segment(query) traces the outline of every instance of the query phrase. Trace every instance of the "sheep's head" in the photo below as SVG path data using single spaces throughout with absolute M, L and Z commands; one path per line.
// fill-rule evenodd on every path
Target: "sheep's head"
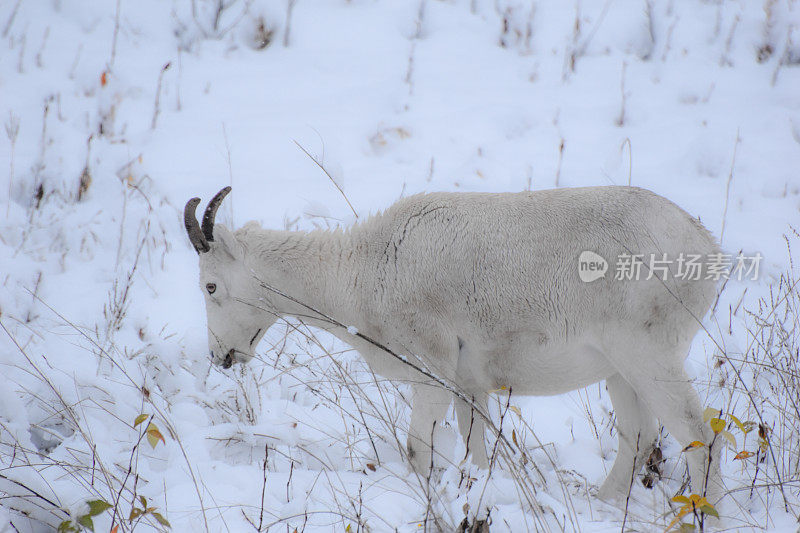
M 201 227 L 196 218 L 195 211 L 201 199 L 193 198 L 185 205 L 184 220 L 189 239 L 199 255 L 200 287 L 205 297 L 209 338 L 209 349 L 213 363 L 228 368 L 235 362 L 248 362 L 253 356 L 253 351 L 269 326 L 276 320 L 275 314 L 268 310 L 266 301 L 259 300 L 258 295 L 263 293 L 258 280 L 247 264 L 244 246 L 229 229 L 222 225 L 215 225 L 215 217 L 218 207 L 231 188 L 227 187 L 217 193 L 209 203 L 203 216 Z

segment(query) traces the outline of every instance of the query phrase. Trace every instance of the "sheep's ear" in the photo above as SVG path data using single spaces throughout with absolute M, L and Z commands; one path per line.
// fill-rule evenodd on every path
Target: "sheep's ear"
M 243 259 L 244 251 L 242 244 L 238 241 L 230 230 L 224 226 L 216 223 L 213 230 L 214 238 L 213 244 L 214 243 L 221 249 L 227 253 L 235 260 Z

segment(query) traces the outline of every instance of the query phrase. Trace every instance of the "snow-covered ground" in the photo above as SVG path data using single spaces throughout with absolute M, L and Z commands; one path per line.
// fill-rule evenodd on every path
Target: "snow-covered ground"
M 402 531 L 455 527 L 464 517 L 490 509 L 494 531 L 665 529 L 678 507 L 668 499 L 680 488 L 684 468 L 676 442 L 665 439 L 666 476 L 651 492 L 635 481 L 627 513 L 591 497 L 617 451 L 610 404 L 602 384 L 554 398 L 513 398 L 502 427 L 528 451 L 529 463 L 485 473 L 457 461 L 464 451 L 452 428 L 453 465 L 429 480 L 413 476 L 399 453 L 410 411 L 405 386 L 373 381 L 356 354 L 327 335 L 281 321 L 267 333 L 252 364 L 227 371 L 209 367 L 202 295 L 197 286 L 197 257 L 183 231 L 182 207 L 192 195 L 208 199 L 225 184 L 234 186 L 217 219 L 237 227 L 251 219 L 273 228 L 336 228 L 383 209 L 402 196 L 424 191 L 502 191 L 629 183 L 663 194 L 702 220 L 730 253 L 763 254 L 759 280 L 728 282 L 705 334 L 698 336 L 687 364 L 705 401 L 747 420 L 761 416 L 770 429 L 772 451 L 764 462 L 732 459 L 737 451 L 757 449 L 755 430 L 723 456 L 731 526 L 796 531 L 800 496 L 800 418 L 787 391 L 797 391 L 797 358 L 782 372 L 755 376 L 759 364 L 734 363 L 760 353 L 785 358 L 797 345 L 797 314 L 785 310 L 777 348 L 753 332 L 764 326 L 746 311 L 772 317 L 762 298 L 787 306 L 778 283 L 791 264 L 789 247 L 800 247 L 800 4 L 793 0 L 560 2 L 497 0 L 226 0 L 8 1 L 0 7 L 0 283 L 0 531 L 39 531 L 88 514 L 87 501 L 103 500 L 115 506 L 93 516 L 95 530 L 162 529 L 155 511 L 175 530 Z M 328 177 L 298 144 L 319 161 L 342 189 L 353 210 Z M 717 368 L 717 341 L 731 359 Z M 148 512 L 129 521 L 144 495 Z M 157 428 L 164 440 L 147 440 L 146 428 Z

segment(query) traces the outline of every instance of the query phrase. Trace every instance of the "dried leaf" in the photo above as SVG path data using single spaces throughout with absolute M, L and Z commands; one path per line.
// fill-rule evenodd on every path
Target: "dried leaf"
M 721 410 L 711 407 L 706 407 L 703 413 L 703 423 L 708 422 L 712 418 L 717 418 L 721 416 Z
M 374 463 L 367 463 L 366 466 L 368 469 L 374 472 L 376 471 L 376 467 Z
M 157 512 L 151 512 L 151 514 L 160 524 L 165 526 L 167 527 L 171 527 L 170 523 L 159 513 Z
M 730 442 L 734 449 L 736 448 L 736 441 L 734 436 L 729 431 L 725 430 L 724 430 L 719 433 Z
M 747 421 L 743 422 L 744 429 L 742 430 L 746 433 L 748 433 L 753 430 L 756 427 L 757 423 L 751 420 Z
M 146 420 L 150 416 L 147 414 L 140 414 L 135 418 L 134 423 L 134 428 Z
M 152 448 L 155 448 L 159 440 L 165 444 L 165 440 L 163 436 L 155 425 L 152 422 L 147 429 L 147 439 Z
M 690 498 L 684 495 L 678 495 L 671 498 L 671 501 L 678 503 L 686 504 L 690 504 L 691 502 Z
M 81 201 L 88 190 L 92 183 L 92 177 L 90 172 L 88 166 L 84 168 L 79 179 L 79 184 L 77 196 L 77 201 Z
M 716 509 L 710 504 L 705 504 L 701 506 L 699 506 L 699 510 L 704 513 L 715 517 L 719 518 L 719 515 Z
M 743 460 L 748 458 L 754 455 L 753 452 L 752 452 L 745 450 L 736 454 L 736 455 L 733 460 Z
M 522 415 L 521 410 L 516 406 L 511 405 L 510 407 L 509 405 L 509 409 L 521 417 Z
M 682 450 L 682 452 L 685 452 L 697 449 L 698 448 L 705 446 L 705 445 L 706 444 L 701 441 L 693 441 Z

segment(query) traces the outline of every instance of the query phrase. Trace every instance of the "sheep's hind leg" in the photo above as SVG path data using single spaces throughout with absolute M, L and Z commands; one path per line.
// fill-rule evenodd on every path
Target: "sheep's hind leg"
M 683 367 L 683 355 L 687 350 L 686 346 L 662 348 L 651 342 L 651 354 L 646 365 L 625 365 L 621 359 L 615 366 L 644 402 L 681 446 L 685 446 L 696 440 L 708 444 L 713 441 L 713 433 L 708 425 L 704 423 L 700 399 Z M 723 444 L 717 438 L 709 458 L 708 448 L 705 448 L 684 454 L 688 463 L 692 492 L 698 494 L 706 493 L 708 501 L 713 504 L 720 499 L 724 491 L 719 469 L 720 449 Z M 646 339 L 636 344 L 642 346 L 646 345 Z M 636 358 L 628 354 L 627 362 Z M 709 486 L 704 486 L 707 477 Z
M 618 373 L 605 380 L 615 413 L 618 439 L 618 451 L 612 468 L 598 492 L 598 497 L 607 500 L 624 498 L 632 486 L 635 476 L 652 450 L 658 434 L 658 428 L 655 417 L 627 381 Z

